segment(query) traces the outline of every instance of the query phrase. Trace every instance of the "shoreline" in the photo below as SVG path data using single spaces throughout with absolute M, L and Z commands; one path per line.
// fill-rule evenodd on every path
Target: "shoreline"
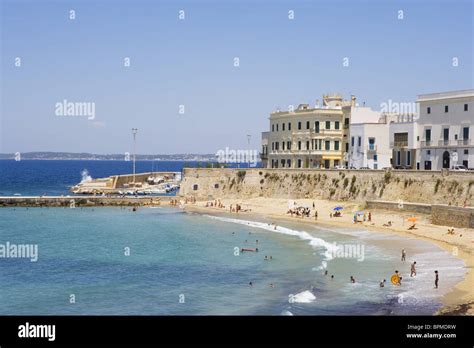
M 311 206 L 315 202 L 319 220 L 315 221 L 314 217 L 292 217 L 286 214 L 288 199 L 264 198 L 252 198 L 250 199 L 220 199 L 226 208 L 205 207 L 206 201 L 199 201 L 192 205 L 186 204 L 185 211 L 215 215 L 231 216 L 235 218 L 264 218 L 287 222 L 296 222 L 311 225 L 342 227 L 347 228 L 364 228 L 373 233 L 385 233 L 427 241 L 436 245 L 442 249 L 451 253 L 456 257 L 464 261 L 466 271 L 463 280 L 450 289 L 442 298 L 443 307 L 433 315 L 474 315 L 474 271 L 474 230 L 457 228 L 454 236 L 447 235 L 448 226 L 431 225 L 427 217 L 422 214 L 417 214 L 416 230 L 407 230 L 409 223 L 405 222 L 407 218 L 414 215 L 409 213 L 378 209 L 370 210 L 373 216 L 372 223 L 353 224 L 351 210 L 362 210 L 358 204 L 354 203 L 304 199 L 297 199 L 299 204 Z M 348 213 L 336 218 L 329 218 L 330 206 L 343 205 Z M 238 203 L 247 211 L 236 213 L 230 213 L 228 205 Z M 392 227 L 384 227 L 382 222 L 394 221 Z

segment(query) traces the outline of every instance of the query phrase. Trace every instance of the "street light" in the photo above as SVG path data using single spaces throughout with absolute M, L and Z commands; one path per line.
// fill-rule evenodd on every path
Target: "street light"
M 136 128 L 132 128 L 133 139 L 134 143 L 133 160 L 133 182 L 135 185 L 136 164 L 135 162 L 136 160 L 136 135 L 138 131 L 138 129 Z

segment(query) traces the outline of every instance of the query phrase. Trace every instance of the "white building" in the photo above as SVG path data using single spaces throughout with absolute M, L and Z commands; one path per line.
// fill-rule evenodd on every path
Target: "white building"
M 466 90 L 462 91 L 457 91 L 419 95 L 417 99 L 420 110 L 420 117 L 418 121 L 418 126 L 420 141 L 420 155 L 421 169 L 430 170 L 439 170 L 443 168 L 451 168 L 457 164 L 464 165 L 469 168 L 474 168 L 474 90 Z
M 388 136 L 389 130 L 389 119 L 386 114 L 385 116 L 366 107 L 365 113 L 366 117 L 361 116 L 355 119 L 365 122 L 359 123 L 351 123 L 350 128 L 350 137 L 348 158 L 349 167 L 353 167 L 358 169 L 363 167 L 367 167 L 371 169 L 380 169 L 391 166 L 391 151 L 389 145 L 389 140 Z
M 409 115 L 394 115 L 389 124 L 389 146 L 392 152 L 391 156 L 392 158 L 392 167 L 397 168 L 416 169 L 420 169 L 419 156 L 419 143 L 418 128 L 417 121 L 419 116 L 411 114 Z

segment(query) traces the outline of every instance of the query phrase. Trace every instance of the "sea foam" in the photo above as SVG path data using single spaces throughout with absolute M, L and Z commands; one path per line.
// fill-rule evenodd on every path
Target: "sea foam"
M 225 222 L 229 222 L 244 225 L 250 227 L 263 229 L 272 232 L 293 236 L 299 237 L 300 239 L 305 240 L 314 248 L 322 248 L 325 250 L 324 253 L 326 260 L 331 260 L 337 251 L 337 246 L 322 239 L 317 237 L 313 236 L 307 232 L 294 230 L 284 227 L 280 226 L 276 226 L 271 224 L 259 222 L 230 218 L 214 216 L 209 215 L 205 215 L 206 217 L 217 220 Z

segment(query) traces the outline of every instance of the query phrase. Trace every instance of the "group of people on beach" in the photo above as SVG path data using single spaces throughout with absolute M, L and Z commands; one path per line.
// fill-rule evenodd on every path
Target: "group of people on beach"
M 225 205 L 219 200 L 221 199 L 217 199 L 213 201 L 207 201 L 205 207 L 210 207 L 221 208 L 225 208 Z

